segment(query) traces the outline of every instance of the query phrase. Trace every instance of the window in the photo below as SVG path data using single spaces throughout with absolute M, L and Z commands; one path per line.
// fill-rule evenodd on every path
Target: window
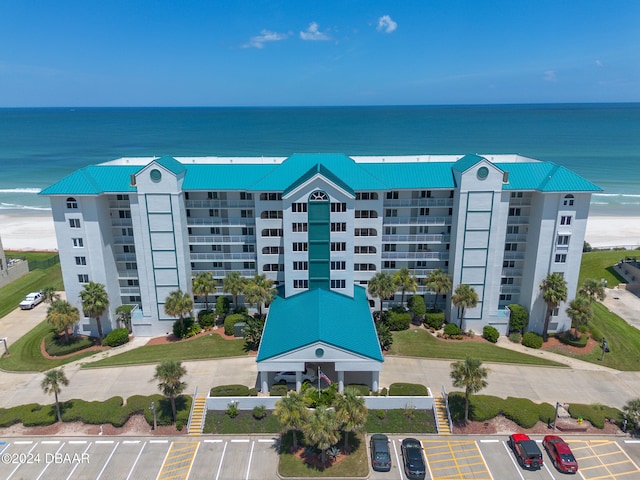
M 80 219 L 74 218 L 70 218 L 69 221 L 70 228 L 80 228 Z
M 124 219 L 126 219 L 131 218 L 131 214 L 130 210 L 119 210 L 119 218 Z
M 377 251 L 375 246 L 354 246 L 354 253 L 357 254 L 373 254 L 377 253 Z
M 569 244 L 569 240 L 570 236 L 568 235 L 558 235 L 557 241 L 557 245 L 562 246 L 566 246 Z
M 330 287 L 333 288 L 344 289 L 346 286 L 346 282 L 343 278 L 342 280 L 331 280 L 330 283 Z
M 124 245 L 123 247 L 123 251 L 126 253 L 135 253 L 135 246 L 131 245 Z
M 515 266 L 515 261 L 511 260 L 512 261 L 503 261 L 503 268 L 514 268 Z
M 241 217 L 244 218 L 253 218 L 254 214 L 253 210 L 251 209 L 242 209 L 241 212 Z
M 280 193 L 261 193 L 260 196 L 260 200 L 265 201 L 270 200 L 268 201 L 273 201 L 282 200 L 282 194 Z
M 331 212 L 346 212 L 346 203 L 340 203 L 332 202 L 331 205 Z
M 129 279 L 127 282 L 128 286 L 139 286 L 139 280 L 135 279 Z
M 428 191 L 421 191 L 420 194 L 420 198 L 431 198 L 431 191 L 427 190 Z
M 308 280 L 294 280 L 293 283 L 294 288 L 308 288 Z
M 294 261 L 293 264 L 293 270 L 308 270 L 308 262 L 306 261 Z
M 252 200 L 253 198 L 252 193 L 242 192 L 240 194 L 240 199 L 243 200 Z
M 283 214 L 282 210 L 272 210 L 268 211 L 262 211 L 261 214 L 261 219 L 281 219 L 283 218 Z
M 86 274 L 80 274 L 79 273 L 78 278 L 79 283 L 89 283 L 89 276 Z
M 556 254 L 555 257 L 555 263 L 566 263 L 566 259 L 567 255 L 565 254 Z
M 377 236 L 377 232 L 376 229 L 360 228 L 356 228 L 354 234 L 355 232 L 355 236 Z
M 122 236 L 133 236 L 133 228 L 129 227 L 127 228 L 122 228 L 121 231 Z
M 66 201 L 66 207 L 69 209 L 76 209 L 78 208 L 78 204 L 76 199 L 72 197 L 68 197 Z
M 501 278 L 501 284 L 504 285 L 511 285 L 514 283 L 514 279 L 511 277 L 505 277 Z
M 262 252 L 264 254 L 283 254 L 285 249 L 281 246 L 271 246 L 269 247 L 263 247 Z
M 80 265 L 85 266 L 86 264 L 86 257 L 82 256 L 77 256 L 76 255 L 75 260 L 76 265 Z
M 219 192 L 208 192 L 208 199 L 213 199 L 217 200 L 219 198 L 218 193 Z
M 73 247 L 75 248 L 79 248 L 83 247 L 83 238 L 72 238 Z
M 209 209 L 209 216 L 212 217 L 218 217 L 220 216 L 219 209 Z
M 346 222 L 332 222 L 331 225 L 331 232 L 346 232 Z
M 386 269 L 395 269 L 396 267 L 396 262 L 394 261 L 384 261 L 383 264 L 383 268 Z
M 344 261 L 331 261 L 330 265 L 330 269 L 333 270 L 345 270 L 346 268 L 346 262 Z
M 245 236 L 253 236 L 254 234 L 254 228 L 252 227 L 243 227 L 242 230 L 242 235 Z
M 519 232 L 519 227 L 517 226 L 508 226 L 507 229 L 507 234 L 518 234 Z
M 370 264 L 362 263 L 360 264 L 354 264 L 354 271 L 376 271 L 376 265 L 374 264 Z
M 117 194 L 116 197 L 118 201 L 128 201 L 129 199 L 129 195 L 127 194 Z
M 566 206 L 573 206 L 574 204 L 574 196 L 570 194 L 569 194 L 564 197 L 563 205 Z
M 330 248 L 331 246 L 331 251 L 346 251 L 346 242 L 331 242 Z
M 261 233 L 263 238 L 264 237 L 279 237 L 283 236 L 283 229 L 263 229 Z
M 309 197 L 309 201 L 316 201 L 314 202 L 321 201 L 329 201 L 329 197 L 328 196 L 325 192 L 321 191 L 313 191 Z
M 293 247 L 293 251 L 300 252 L 304 252 L 308 251 L 308 243 L 306 242 L 293 242 L 292 249 Z
M 522 198 L 523 196 L 523 192 L 511 192 L 510 196 L 512 197 L 510 198 Z
M 552 316 L 558 316 L 559 314 L 559 307 L 557 307 L 552 310 Z
M 293 203 L 292 206 L 292 212 L 297 213 L 303 213 L 307 212 L 307 204 L 305 203 Z
M 279 265 L 280 264 L 267 264 L 263 265 L 263 271 L 272 271 L 276 272 L 280 270 Z M 281 266 L 283 267 L 282 270 L 284 267 L 284 265 Z
M 572 216 L 561 216 L 561 225 L 571 225 Z
M 135 262 L 125 262 L 125 268 L 128 270 L 137 270 L 137 263 Z
M 398 192 L 396 191 L 388 191 L 390 192 L 386 192 L 386 199 L 389 200 L 394 199 L 398 199 Z
M 387 252 L 395 252 L 396 250 L 396 244 L 384 244 L 384 251 Z
M 508 243 L 506 244 L 505 245 L 505 251 L 517 251 L 517 246 L 519 246 L 515 243 Z
M 397 217 L 398 213 L 397 209 L 386 209 L 385 212 L 385 216 L 388 217 Z
M 500 301 L 511 301 L 512 299 L 512 295 L 510 294 L 501 294 L 499 297 Z
M 512 207 L 510 208 L 509 209 L 509 216 L 520 216 L 521 214 L 521 209 L 519 208 Z
M 129 302 L 134 303 L 139 302 L 141 301 L 141 297 L 139 296 L 129 296 Z
M 211 247 L 212 251 L 222 252 L 222 245 L 217 244 L 215 245 L 211 245 Z
M 419 213 L 420 216 L 428 216 L 430 211 L 430 209 L 428 208 L 420 208 Z
M 385 227 L 385 235 L 396 235 L 397 233 L 397 227 Z
M 292 226 L 292 232 L 307 232 L 308 230 L 308 224 L 306 223 L 299 222 L 297 223 L 293 223 Z
M 243 245 L 243 252 L 246 253 L 254 253 L 255 251 L 255 245 L 251 244 L 247 244 Z
M 244 262 L 243 264 L 243 268 L 246 269 L 251 269 L 255 268 L 254 263 L 252 262 Z
M 376 211 L 374 210 L 356 210 L 355 213 L 355 218 L 377 218 L 378 216 Z
M 375 192 L 358 192 L 360 193 L 356 193 L 356 200 L 378 200 L 378 194 Z

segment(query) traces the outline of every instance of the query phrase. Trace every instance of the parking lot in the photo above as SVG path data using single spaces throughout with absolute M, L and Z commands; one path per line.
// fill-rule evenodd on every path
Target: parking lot
M 427 473 L 426 478 L 433 480 L 497 480 L 508 479 L 531 480 L 559 480 L 567 476 L 556 470 L 541 444 L 543 436 L 533 436 L 543 452 L 544 465 L 539 471 L 528 471 L 520 467 L 507 443 L 507 435 L 486 437 L 453 436 L 449 437 L 423 436 L 416 436 L 422 443 L 426 461 Z M 578 478 L 585 480 L 628 480 L 640 478 L 640 442 L 626 437 L 614 438 L 564 436 L 579 464 Z M 402 480 L 406 478 L 403 473 L 400 443 L 403 437 L 390 436 L 391 446 L 392 468 L 390 472 L 373 472 L 370 478 Z
M 128 479 L 143 480 L 168 479 L 177 480 L 190 478 L 229 479 L 240 480 L 274 478 L 278 462 L 275 438 L 268 436 L 252 436 L 232 438 L 228 437 L 173 438 L 105 437 L 45 439 L 35 438 L 16 438 L 0 440 L 0 479 L 30 479 L 35 480 L 55 478 L 60 480 L 83 479 Z

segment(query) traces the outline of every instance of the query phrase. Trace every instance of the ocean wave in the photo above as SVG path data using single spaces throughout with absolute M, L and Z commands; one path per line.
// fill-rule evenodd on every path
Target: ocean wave
M 640 198 L 640 194 L 631 194 L 611 193 L 595 193 L 591 196 L 596 197 L 619 197 L 626 198 L 624 197 L 635 198 Z
M 38 188 L 29 188 L 25 187 L 23 188 L 17 187 L 19 188 L 4 189 L 0 189 L 0 193 L 14 194 L 15 193 L 32 193 L 36 194 L 40 193 L 42 189 Z
M 22 205 L 8 203 L 0 202 L 0 210 L 28 210 L 47 211 L 51 211 L 51 207 L 42 207 Z

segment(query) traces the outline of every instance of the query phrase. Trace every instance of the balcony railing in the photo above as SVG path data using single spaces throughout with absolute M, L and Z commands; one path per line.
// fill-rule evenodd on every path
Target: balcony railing
M 234 272 L 239 272 L 241 276 L 248 277 L 252 277 L 257 273 L 257 269 L 245 269 L 239 270 L 235 269 L 231 270 L 217 269 L 192 269 L 192 272 L 194 275 L 200 272 L 211 272 L 214 278 L 224 278 L 228 274 Z
M 118 270 L 118 278 L 121 279 L 137 279 L 138 277 L 138 271 L 136 270 Z
M 383 225 L 441 225 L 445 226 L 450 225 L 452 220 L 450 216 L 444 217 L 423 216 L 417 217 L 413 217 L 403 216 L 401 217 L 384 217 L 383 221 Z
M 450 257 L 448 252 L 382 252 L 381 256 L 382 260 L 391 260 L 396 259 L 400 260 L 407 259 L 430 260 L 446 260 Z
M 118 262 L 132 262 L 136 261 L 136 254 L 134 253 L 121 253 L 115 255 L 115 260 Z
M 226 253 L 222 252 L 202 253 L 194 252 L 196 253 L 190 253 L 190 257 L 191 261 L 216 261 L 220 260 L 225 261 L 232 261 L 236 260 L 243 261 L 256 261 L 256 253 Z
M 523 243 L 527 241 L 527 235 L 525 234 L 507 234 L 506 237 L 506 242 L 518 242 Z
M 515 294 L 520 293 L 521 289 L 521 285 L 501 285 L 500 288 L 500 293 L 505 294 Z
M 529 222 L 529 217 L 527 216 L 509 216 L 507 220 L 507 224 L 510 225 L 519 225 L 528 224 Z
M 112 222 L 111 222 L 113 226 L 132 226 L 132 219 L 130 218 L 112 218 Z
M 132 287 L 126 286 L 128 287 L 120 287 L 120 291 L 121 295 L 140 295 L 140 287 L 138 286 L 130 286 Z
M 232 227 L 237 226 L 241 227 L 250 226 L 254 226 L 254 218 L 232 217 L 234 218 L 214 217 L 187 217 L 187 226 L 196 226 L 223 225 L 226 227 Z
M 521 277 L 523 273 L 523 269 L 509 268 L 503 268 L 502 271 L 502 276 L 509 277 Z
M 382 242 L 387 243 L 450 243 L 450 235 L 444 234 L 407 234 L 405 235 L 396 234 L 392 235 L 382 235 Z
M 217 208 L 250 208 L 254 207 L 254 200 L 221 200 L 209 199 L 207 200 L 185 200 L 185 207 L 192 209 L 202 208 L 206 209 Z
M 525 252 L 513 251 L 505 251 L 504 254 L 504 259 L 507 260 L 523 260 L 525 257 Z
M 413 199 L 404 199 L 384 200 L 383 206 L 391 208 L 396 207 L 452 207 L 454 203 L 452 198 L 415 198 Z
M 255 244 L 256 240 L 256 236 L 242 235 L 206 235 L 202 236 L 198 235 L 189 235 L 189 243 L 194 244 Z
M 109 203 L 109 208 L 120 208 L 129 209 L 130 207 L 130 201 L 128 200 L 110 200 Z

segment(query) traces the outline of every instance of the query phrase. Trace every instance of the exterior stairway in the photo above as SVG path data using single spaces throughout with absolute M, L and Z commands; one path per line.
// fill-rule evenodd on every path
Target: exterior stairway
M 202 396 L 197 396 L 194 401 L 193 411 L 192 412 L 188 432 L 187 432 L 189 436 L 196 436 L 201 435 L 204 422 L 204 418 L 206 415 L 206 395 Z
M 438 428 L 438 434 L 443 435 L 451 435 L 451 430 L 449 424 L 448 417 L 445 400 L 442 395 L 438 395 L 434 397 L 435 404 L 434 405 L 435 412 L 434 413 L 436 417 Z

